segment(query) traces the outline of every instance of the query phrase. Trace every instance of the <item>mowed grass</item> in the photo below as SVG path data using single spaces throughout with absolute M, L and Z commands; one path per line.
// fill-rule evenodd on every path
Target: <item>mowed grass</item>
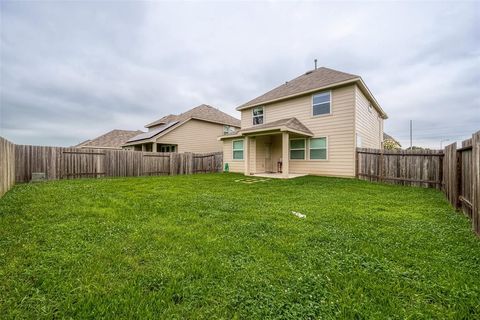
M 234 174 L 209 174 L 190 176 L 58 181 L 36 184 L 17 185 L 0 200 L 0 318 L 129 318 L 258 318 L 401 318 L 423 319 L 441 318 L 480 318 L 480 241 L 470 230 L 469 220 L 453 210 L 438 190 L 375 184 L 356 180 L 318 177 L 304 177 L 291 180 L 272 180 L 248 184 L 236 181 L 245 177 Z M 306 219 L 298 219 L 291 211 L 306 214 Z

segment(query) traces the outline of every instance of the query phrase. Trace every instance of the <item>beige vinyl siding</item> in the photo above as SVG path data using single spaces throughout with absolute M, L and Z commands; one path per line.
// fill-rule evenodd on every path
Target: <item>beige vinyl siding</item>
M 272 171 L 274 172 L 278 172 L 278 162 L 282 160 L 282 137 L 280 133 L 279 135 L 277 135 L 271 136 L 272 150 Z
M 223 145 L 223 167 L 225 167 L 225 163 L 229 163 L 229 170 L 230 172 L 234 172 L 243 173 L 244 171 L 244 161 L 242 160 L 234 160 L 233 157 L 233 141 L 236 140 L 243 140 L 243 138 L 233 138 L 231 139 L 225 139 L 222 141 Z M 244 152 L 244 157 L 245 155 L 245 150 Z
M 361 147 L 368 148 L 373 148 L 380 149 L 383 139 L 383 119 L 379 115 L 378 111 L 373 107 L 371 113 L 369 110 L 369 102 L 368 100 L 358 86 L 355 86 L 356 100 L 356 114 L 355 121 L 356 133 L 361 136 L 362 143 Z
M 249 138 L 249 157 L 250 163 L 249 165 L 250 173 L 256 173 L 256 139 L 254 136 L 253 138 Z
M 188 121 L 157 139 L 156 143 L 169 144 L 174 144 L 178 145 L 177 153 L 190 152 L 197 153 L 220 152 L 222 151 L 222 142 L 217 139 L 223 134 L 223 124 L 217 124 L 193 119 Z
M 355 173 L 354 134 L 354 126 L 355 86 L 351 85 L 344 87 L 336 88 L 331 90 L 332 98 L 331 115 L 325 115 L 316 117 L 312 116 L 312 94 L 270 104 L 265 106 L 264 116 L 266 123 L 287 118 L 295 117 L 312 131 L 315 137 L 328 137 L 328 160 L 295 160 L 290 161 L 290 173 L 305 173 L 317 175 L 324 175 L 352 177 Z M 243 128 L 252 126 L 252 113 L 251 108 L 242 111 L 242 115 L 241 119 Z M 308 142 L 306 152 L 308 158 Z
M 258 173 L 261 172 L 265 172 L 265 143 L 269 142 L 271 137 L 267 136 L 259 136 L 254 138 L 255 140 L 255 157 L 250 158 L 255 161 L 253 161 L 253 166 L 251 161 L 250 165 L 252 169 L 252 172 Z
M 255 173 L 258 173 L 265 172 L 265 158 L 266 154 L 265 149 L 265 144 L 270 142 L 270 137 L 268 136 L 259 136 L 255 138 L 256 142 L 256 158 L 255 156 L 256 162 L 255 169 Z

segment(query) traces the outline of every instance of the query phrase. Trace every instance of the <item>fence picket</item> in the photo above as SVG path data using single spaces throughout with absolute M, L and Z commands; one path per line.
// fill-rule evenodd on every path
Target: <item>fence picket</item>
M 221 152 L 200 154 L 185 153 L 181 154 L 173 153 L 148 152 L 124 150 L 90 149 L 82 149 L 55 147 L 48 147 L 12 144 L 16 155 L 16 160 L 9 163 L 15 164 L 15 182 L 29 182 L 33 172 L 45 172 L 48 180 L 81 178 L 90 177 L 121 177 L 151 175 L 166 175 L 189 174 L 200 172 L 221 172 L 223 155 Z

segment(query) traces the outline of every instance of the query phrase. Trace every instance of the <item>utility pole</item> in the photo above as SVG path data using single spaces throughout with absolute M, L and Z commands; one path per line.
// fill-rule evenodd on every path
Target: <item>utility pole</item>
M 412 129 L 413 125 L 412 122 L 414 121 L 410 120 L 410 150 L 412 150 L 412 145 L 413 147 L 412 142 Z

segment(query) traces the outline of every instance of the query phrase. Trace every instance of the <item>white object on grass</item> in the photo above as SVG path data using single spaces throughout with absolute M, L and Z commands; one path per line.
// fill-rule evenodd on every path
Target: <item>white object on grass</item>
M 299 218 L 306 218 L 306 215 L 302 214 L 298 212 L 292 211 L 292 215 L 293 214 Z

